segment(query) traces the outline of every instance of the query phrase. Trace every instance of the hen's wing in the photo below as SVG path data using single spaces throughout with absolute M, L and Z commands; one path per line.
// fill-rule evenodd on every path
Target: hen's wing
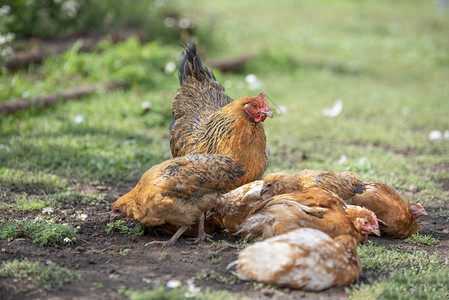
M 229 157 L 224 155 L 214 154 L 197 154 L 195 155 L 189 155 L 170 160 L 165 164 L 161 164 L 158 174 L 159 177 L 157 185 L 163 187 L 164 195 L 174 197 L 189 198 L 213 192 L 225 192 L 228 185 L 234 182 L 247 172 L 243 170 L 243 165 L 238 163 Z
M 203 66 L 196 51 L 196 47 L 192 39 L 186 47 L 180 58 L 179 65 L 179 73 L 180 87 L 174 99 L 173 106 L 173 113 L 174 119 L 170 126 L 170 145 L 172 154 L 174 157 L 188 154 L 192 150 L 193 146 L 205 129 L 201 126 L 203 122 L 207 121 L 212 114 L 234 100 L 224 93 L 224 89 L 216 80 L 212 72 Z

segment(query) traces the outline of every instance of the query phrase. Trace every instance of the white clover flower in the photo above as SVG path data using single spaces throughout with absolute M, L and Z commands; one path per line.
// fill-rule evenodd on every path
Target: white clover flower
M 432 140 L 441 140 L 443 137 L 443 135 L 441 131 L 437 130 L 434 130 L 429 133 L 429 139 Z
M 176 69 L 176 63 L 172 61 L 168 62 L 165 66 L 164 71 L 166 74 L 172 74 Z
M 339 115 L 342 111 L 343 107 L 343 103 L 341 99 L 337 99 L 333 107 L 329 108 L 326 108 L 322 109 L 322 115 L 329 117 L 335 117 Z
M 11 7 L 7 5 L 2 5 L 4 6 L 0 7 L 0 16 L 6 15 L 10 13 L 11 11 Z
M 342 154 L 339 161 L 338 162 L 339 164 L 343 164 L 347 163 L 348 159 L 346 155 L 344 154 Z
M 65 2 L 64 2 L 61 7 L 61 11 L 69 17 L 71 18 L 75 17 L 79 8 L 79 4 L 77 1 L 73 0 L 69 0 Z
M 88 217 L 87 214 L 79 214 L 78 216 L 77 214 L 77 219 L 81 220 L 82 221 L 83 221 Z
M 169 280 L 166 284 L 166 285 L 168 288 L 172 288 L 172 289 L 180 287 L 182 284 L 183 283 L 179 280 Z
M 45 214 L 50 214 L 54 212 L 53 208 L 49 207 L 46 207 L 42 209 L 42 213 Z
M 187 290 L 185 294 L 186 297 L 188 298 L 192 298 L 197 296 L 201 293 L 201 289 L 200 288 L 195 286 L 193 282 L 194 280 L 191 279 L 186 281 L 187 285 Z
M 152 106 L 151 102 L 147 101 L 143 101 L 145 102 L 142 102 L 141 106 L 142 110 L 147 111 L 151 110 Z
M 8 145 L 0 144 L 0 150 L 6 150 L 4 151 L 10 152 L 11 150 L 9 146 Z
M 171 17 L 168 17 L 164 19 L 164 25 L 167 27 L 173 27 L 176 23 L 176 22 L 175 18 Z
M 247 83 L 250 90 L 255 90 L 260 88 L 261 87 L 263 86 L 262 81 L 259 80 L 256 75 L 252 74 L 248 74 L 245 78 L 245 80 Z
M 75 123 L 79 123 L 78 124 L 84 121 L 85 118 L 84 115 L 76 115 L 74 118 Z

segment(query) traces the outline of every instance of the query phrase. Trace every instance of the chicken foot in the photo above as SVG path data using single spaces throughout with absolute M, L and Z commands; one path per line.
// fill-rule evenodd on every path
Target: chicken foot
M 146 243 L 144 246 L 151 245 L 162 245 L 162 247 L 171 247 L 177 242 L 179 238 L 189 227 L 187 226 L 182 226 L 184 227 L 180 227 L 174 235 L 167 241 L 154 241 Z
M 205 216 L 203 213 L 202 216 L 200 218 L 198 225 L 198 237 L 193 240 L 192 244 L 197 244 L 205 240 L 206 236 L 208 238 L 212 238 L 212 236 L 206 233 L 204 229 L 205 217 Z

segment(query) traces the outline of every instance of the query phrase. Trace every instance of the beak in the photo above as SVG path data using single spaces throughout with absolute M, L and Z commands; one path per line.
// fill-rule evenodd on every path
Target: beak
M 371 233 L 379 237 L 381 236 L 380 230 L 377 228 L 375 229 L 371 232 Z
M 262 188 L 260 192 L 260 196 L 264 196 L 263 195 L 266 191 L 266 190 Z
M 262 114 L 267 116 L 271 118 L 273 118 L 273 114 L 271 110 L 269 109 L 267 110 L 262 112 Z
M 110 216 L 110 223 L 111 223 L 118 219 L 118 217 L 112 214 Z

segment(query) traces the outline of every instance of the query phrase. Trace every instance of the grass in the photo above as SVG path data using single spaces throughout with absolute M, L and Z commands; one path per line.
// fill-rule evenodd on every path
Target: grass
M 98 204 L 104 201 L 105 194 L 88 194 L 84 192 L 72 192 L 62 192 L 45 196 L 30 196 L 26 194 L 21 194 L 16 197 L 16 204 L 18 209 L 26 211 L 40 210 L 46 207 L 54 207 L 63 208 L 69 206 L 74 206 L 82 204 L 88 204 L 93 205 Z
M 4 261 L 0 266 L 0 277 L 10 277 L 20 279 L 24 285 L 28 286 L 30 289 L 38 287 L 42 287 L 46 290 L 50 290 L 62 288 L 63 285 L 76 279 L 80 275 L 70 270 L 59 266 L 52 263 L 44 264 L 39 261 L 31 261 L 26 258 L 22 260 Z
M 449 284 L 449 262 L 439 257 L 436 252 L 432 254 L 422 250 L 414 249 L 408 252 L 394 248 L 376 245 L 372 242 L 368 242 L 367 244 L 359 247 L 358 251 L 362 261 L 362 270 L 368 278 L 375 276 L 376 280 L 369 279 L 369 283 L 360 284 L 360 286 L 351 288 L 349 299 L 441 299 L 446 298 L 449 293 L 448 282 Z
M 383 182 L 405 193 L 412 183 L 419 191 L 409 194 L 409 200 L 439 209 L 427 218 L 447 218 L 449 214 L 446 182 L 449 171 L 449 140 L 428 140 L 431 130 L 449 131 L 449 87 L 446 82 L 449 77 L 449 18 L 437 11 L 433 1 L 356 1 L 348 0 L 326 1 L 260 1 L 248 0 L 215 3 L 204 0 L 195 0 L 179 7 L 183 16 L 194 19 L 199 49 L 204 61 L 253 53 L 257 57 L 235 72 L 223 74 L 214 69 L 216 77 L 226 88 L 226 92 L 234 98 L 263 91 L 269 98 L 271 107 L 284 106 L 288 111 L 264 122 L 271 158 L 267 173 L 283 170 L 295 172 L 308 168 L 338 171 L 353 170 L 366 180 Z M 100 91 L 84 100 L 65 103 L 46 109 L 35 109 L 0 118 L 0 199 L 15 199 L 16 203 L 0 204 L 2 216 L 13 206 L 26 211 L 42 209 L 47 206 L 62 208 L 80 204 L 92 205 L 103 202 L 103 196 L 75 194 L 71 189 L 75 184 L 97 184 L 119 185 L 125 182 L 134 183 L 152 166 L 169 158 L 168 129 L 171 119 L 171 103 L 178 87 L 176 72 L 165 72 L 166 63 L 176 62 L 182 49 L 178 46 L 156 42 L 144 44 L 132 39 L 122 44 L 102 44 L 92 53 L 78 53 L 77 45 L 63 55 L 46 59 L 41 66 L 32 66 L 28 70 L 0 75 L 0 102 L 15 97 L 33 97 L 75 86 L 106 81 L 128 82 L 128 88 L 114 91 Z M 444 295 L 430 269 L 442 278 L 448 265 L 433 254 L 434 246 L 438 241 L 431 236 L 415 235 L 407 242 L 427 245 L 426 250 L 403 251 L 369 243 L 359 248 L 367 277 L 377 279 L 351 292 L 354 299 L 368 294 L 394 298 L 387 290 L 397 293 L 399 298 L 420 298 L 422 293 Z M 144 229 L 124 223 L 110 223 L 107 230 L 139 235 Z M 336 99 L 344 101 L 341 115 L 331 118 L 321 115 L 322 108 L 332 106 Z M 219 249 L 230 247 L 237 249 L 244 247 L 247 243 L 235 244 L 224 241 L 216 244 L 217 250 L 211 254 L 210 261 L 220 261 Z M 7 238 L 22 233 L 14 220 L 8 220 L 1 231 Z M 252 90 L 245 81 L 245 75 L 254 73 L 262 83 L 261 89 Z M 151 297 L 169 291 L 162 286 L 151 291 L 135 293 L 133 297 Z M 144 101 L 151 102 L 151 111 L 141 108 Z M 347 162 L 339 163 L 342 154 L 347 156 Z
M 434 238 L 430 235 L 422 235 L 417 232 L 418 233 L 414 234 L 407 239 L 410 243 L 428 245 L 434 245 L 438 243 L 440 241 L 436 238 Z
M 39 217 L 35 220 L 7 221 L 0 225 L 0 240 L 22 237 L 28 237 L 41 246 L 50 245 L 71 245 L 79 239 L 77 234 L 78 228 L 68 224 L 64 224 L 56 223 L 56 221 L 48 217 Z
M 131 300 L 185 300 L 190 299 L 207 300 L 218 299 L 216 300 L 235 299 L 246 299 L 245 297 L 222 290 L 217 291 L 207 288 L 203 291 L 197 292 L 193 292 L 187 287 L 176 288 L 174 289 L 168 288 L 162 285 L 160 285 L 148 291 L 127 291 L 126 293 Z

